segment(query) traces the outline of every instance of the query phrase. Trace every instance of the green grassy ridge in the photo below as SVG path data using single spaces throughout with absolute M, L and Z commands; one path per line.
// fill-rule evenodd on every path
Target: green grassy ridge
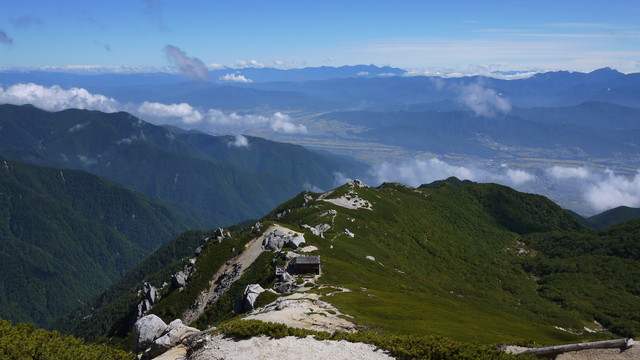
M 343 208 L 323 201 L 315 201 L 308 207 L 301 207 L 305 195 L 319 196 L 317 194 L 303 193 L 278 207 L 262 220 L 271 219 L 288 208 L 291 212 L 278 221 L 295 230 L 303 224 L 329 223 L 333 226 L 321 239 L 306 231 L 307 244 L 318 246 L 323 263 L 322 284 L 346 287 L 354 291 L 324 297 L 343 312 L 355 316 L 355 321 L 362 329 L 381 334 L 432 334 L 451 337 L 460 341 L 475 341 L 484 343 L 515 342 L 530 339 L 539 343 L 573 342 L 583 338 L 552 327 L 580 329 L 594 319 L 590 315 L 561 308 L 538 293 L 538 285 L 522 265 L 523 256 L 514 249 L 521 246 L 522 235 L 538 230 L 570 230 L 588 234 L 587 229 L 552 202 L 542 197 L 520 193 L 500 185 L 445 182 L 417 189 L 390 183 L 377 188 L 353 188 L 345 186 L 336 189 L 328 198 L 337 198 L 353 190 L 362 198 L 372 203 L 373 210 Z M 227 316 L 204 316 L 200 322 L 203 326 L 215 325 L 229 316 L 233 302 L 217 305 L 214 312 Z M 357 236 L 351 239 L 341 233 L 346 227 Z M 339 212 L 335 218 L 326 214 L 331 208 Z M 377 261 L 366 260 L 365 256 L 374 256 Z M 518 222 L 506 221 L 520 218 Z M 596 338 L 600 335 L 586 335 Z
M 350 319 L 366 332 L 386 337 L 398 335 L 438 335 L 461 341 L 487 344 L 532 342 L 543 345 L 609 338 L 611 333 L 589 334 L 582 329 L 599 319 L 592 309 L 601 305 L 589 297 L 579 300 L 591 308 L 560 302 L 557 293 L 566 296 L 571 289 L 559 285 L 547 286 L 537 274 L 536 264 L 543 264 L 555 249 L 536 244 L 530 239 L 557 234 L 573 234 L 592 247 L 579 246 L 595 256 L 607 254 L 610 249 L 624 250 L 625 245 L 605 245 L 592 242 L 594 233 L 578 222 L 568 213 L 544 197 L 521 193 L 500 185 L 463 182 L 451 179 L 417 189 L 389 182 L 377 188 L 343 186 L 334 190 L 327 198 L 338 198 L 352 191 L 372 204 L 371 209 L 347 209 L 318 199 L 319 194 L 303 192 L 275 209 L 261 220 L 265 228 L 281 213 L 287 213 L 276 221 L 282 225 L 305 233 L 306 244 L 318 247 L 322 260 L 323 273 L 318 285 L 339 286 L 353 290 L 322 298 L 355 318 Z M 168 294 L 157 306 L 155 312 L 170 319 L 189 307 L 214 273 L 225 260 L 230 248 L 215 254 L 209 252 L 232 244 L 225 241 L 200 254 L 197 263 L 207 262 L 211 264 L 202 274 L 203 278 L 192 283 L 193 288 Z M 234 296 L 230 295 L 199 319 L 199 327 L 218 325 L 231 315 Z M 242 284 L 256 282 L 269 285 L 265 264 L 250 269 L 241 280 Z M 580 277 L 568 282 L 579 287 L 583 281 L 598 282 L 605 269 L 595 272 L 583 267 Z M 313 226 L 328 222 L 332 227 L 321 238 L 300 227 L 304 224 Z M 258 234 L 239 227 L 233 237 L 245 243 Z M 566 260 L 553 258 L 555 267 L 572 266 Z M 631 232 L 640 227 L 630 223 L 619 226 Z M 614 317 L 626 314 L 623 307 L 613 308 Z M 618 268 L 621 276 L 632 275 L 623 266 Z M 633 294 L 634 288 L 627 287 L 622 290 L 624 296 Z M 554 327 L 583 331 L 576 335 Z M 356 234 L 353 239 L 343 234 L 344 228 Z M 303 207 L 305 195 L 315 198 Z M 602 295 L 602 288 L 595 287 L 594 295 Z M 631 263 L 637 263 L 636 259 L 622 258 Z M 621 334 L 618 327 L 612 327 L 611 331 Z M 627 277 L 629 285 L 634 283 L 633 277 Z M 375 256 L 375 261 L 367 260 L 366 256 Z M 337 210 L 337 215 L 330 214 L 328 210 Z M 238 286 L 233 293 L 243 290 Z
M 351 342 L 360 342 L 375 345 L 377 349 L 387 351 L 390 355 L 399 360 L 422 359 L 432 360 L 459 359 L 479 360 L 484 359 L 506 360 L 511 359 L 537 359 L 533 356 L 512 355 L 491 348 L 485 345 L 458 342 L 444 337 L 430 336 L 383 336 L 370 333 L 344 333 L 340 332 L 330 333 L 294 328 L 281 324 L 251 320 L 233 320 L 222 325 L 217 331 L 229 336 L 240 338 L 248 338 L 262 335 L 277 339 L 289 336 L 293 336 L 301 338 L 312 336 L 318 340 L 331 340 L 335 341 L 344 340 Z
M 186 221 L 173 213 L 161 203 L 131 191 L 119 185 L 82 171 L 39 167 L 0 158 L 0 260 L 0 316 L 19 321 L 34 322 L 40 326 L 50 326 L 55 318 L 66 313 L 97 294 L 169 239 L 186 228 Z
M 394 184 L 387 184 L 379 189 L 367 188 L 355 190 L 359 196 L 373 203 L 373 210 L 349 210 L 319 200 L 314 203 L 315 208 L 297 208 L 283 219 L 285 223 L 298 225 L 330 222 L 329 218 L 316 217 L 332 208 L 338 212 L 333 229 L 325 233 L 325 240 L 306 232 L 305 237 L 321 249 L 324 273 L 320 281 L 328 285 L 342 286 L 355 290 L 325 299 L 345 312 L 356 316 L 357 323 L 385 333 L 427 333 L 451 336 L 461 340 L 498 341 L 531 338 L 546 342 L 575 340 L 575 336 L 553 329 L 549 323 L 580 326 L 582 320 L 574 314 L 562 312 L 552 303 L 536 295 L 536 285 L 521 268 L 514 266 L 515 252 L 507 249 L 515 247 L 519 235 L 493 224 L 500 223 L 488 212 L 475 192 L 492 190 L 496 185 L 477 184 L 472 187 L 443 187 L 436 189 L 414 189 Z M 558 207 L 546 199 L 535 197 L 540 206 Z M 353 240 L 340 233 L 345 227 L 357 235 Z M 341 188 L 329 197 L 338 197 L 348 189 Z M 365 256 L 375 256 L 376 262 L 365 260 Z M 548 317 L 540 316 L 536 313 L 546 313 Z M 301 198 L 290 203 L 301 203 Z M 336 236 L 333 242 L 326 240 Z
M 58 332 L 36 329 L 34 325 L 21 323 L 13 326 L 10 321 L 0 319 L 0 359 L 23 360 L 129 360 L 135 359 L 135 355 L 106 346 L 92 344 L 84 345 L 82 340 L 67 336 L 62 336 Z

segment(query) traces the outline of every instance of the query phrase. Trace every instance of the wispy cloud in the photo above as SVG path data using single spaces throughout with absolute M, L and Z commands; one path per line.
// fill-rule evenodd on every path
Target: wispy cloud
M 234 147 L 249 147 L 249 143 L 248 138 L 242 135 L 236 135 L 234 138 L 234 140 L 228 143 L 229 146 Z
M 180 71 L 184 75 L 194 80 L 199 80 L 204 81 L 208 79 L 209 74 L 206 66 L 200 59 L 193 57 L 188 57 L 184 51 L 173 45 L 165 45 L 165 51 L 170 58 Z
M 0 43 L 9 46 L 13 45 L 13 40 L 6 32 L 1 29 L 0 30 Z
M 474 84 L 465 85 L 459 88 L 460 94 L 459 99 L 478 116 L 492 117 L 508 113 L 511 109 L 511 106 L 508 100 L 500 96 L 495 90 L 486 88 L 479 83 L 472 83 Z
M 81 15 L 81 20 L 89 24 L 90 25 L 95 27 L 101 30 L 104 30 L 108 28 L 107 24 L 104 23 L 99 20 L 95 17 L 90 15 L 87 11 L 83 11 Z
M 632 62 L 638 59 L 637 48 L 630 41 L 625 45 L 616 46 L 617 57 L 614 53 L 608 57 L 597 56 L 595 52 L 610 51 L 613 47 L 605 29 L 559 29 L 555 31 L 545 31 L 530 27 L 519 29 L 487 29 L 470 38 L 438 37 L 420 38 L 396 38 L 350 44 L 346 45 L 344 51 L 356 62 L 363 62 L 378 58 L 382 58 L 391 63 L 403 63 L 407 67 L 414 66 L 418 69 L 426 63 L 435 68 L 445 68 L 460 69 L 472 64 L 492 63 L 497 59 L 506 64 L 503 69 L 511 70 L 525 68 L 545 71 L 565 69 L 588 71 L 607 66 L 613 66 L 624 72 L 638 71 L 638 67 Z M 637 37 L 637 29 L 615 30 L 612 31 L 621 39 Z M 570 35 L 561 37 L 547 36 L 527 36 L 522 34 L 543 34 L 545 33 L 578 34 L 575 38 Z M 580 34 L 593 34 L 597 36 L 584 36 Z
M 552 166 L 546 170 L 547 174 L 553 178 L 561 180 L 570 179 L 587 179 L 591 173 L 589 169 L 585 167 L 574 167 L 556 166 Z
M 14 18 L 10 18 L 10 22 L 15 28 L 20 29 L 28 29 L 34 27 L 41 27 L 44 25 L 44 21 L 38 17 L 33 15 L 26 15 L 20 17 Z
M 449 84 L 437 77 L 435 78 L 430 78 L 430 80 L 435 87 L 437 91 L 448 91 L 458 94 L 458 100 L 472 111 L 476 116 L 493 117 L 499 115 L 503 115 L 511 111 L 511 106 L 508 100 L 502 97 L 499 93 L 492 89 L 483 87 L 483 81 L 479 80 L 473 83 L 465 84 Z
M 138 0 L 145 5 L 145 11 L 152 21 L 160 30 L 164 31 L 168 31 L 169 29 L 165 21 L 164 16 L 164 5 L 163 1 L 159 0 Z

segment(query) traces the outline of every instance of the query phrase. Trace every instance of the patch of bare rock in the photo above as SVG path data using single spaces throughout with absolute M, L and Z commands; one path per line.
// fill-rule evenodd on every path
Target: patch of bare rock
M 265 336 L 254 337 L 249 339 L 241 340 L 226 337 L 222 335 L 208 335 L 202 347 L 194 352 L 187 360 L 242 360 L 265 359 L 293 360 L 301 359 L 334 360 L 338 359 L 353 360 L 380 360 L 395 359 L 381 350 L 376 350 L 375 346 L 362 343 L 353 343 L 345 341 L 321 341 L 309 336 L 305 338 L 287 337 L 279 339 L 272 339 Z
M 320 300 L 318 294 L 310 293 L 294 293 L 294 294 L 282 297 L 262 308 L 254 310 L 251 314 L 244 318 L 284 324 L 291 327 L 308 329 L 317 331 L 332 332 L 338 331 L 347 332 L 355 332 L 356 328 L 355 324 L 341 317 L 342 314 L 330 303 Z

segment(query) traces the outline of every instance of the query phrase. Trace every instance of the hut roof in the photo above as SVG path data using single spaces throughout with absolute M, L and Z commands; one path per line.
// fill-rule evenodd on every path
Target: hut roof
M 302 255 L 296 257 L 296 263 L 299 264 L 320 264 L 320 256 L 308 256 Z

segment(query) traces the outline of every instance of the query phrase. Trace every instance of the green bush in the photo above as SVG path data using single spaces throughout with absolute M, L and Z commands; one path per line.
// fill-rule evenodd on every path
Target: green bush
M 274 293 L 270 291 L 265 291 L 261 293 L 260 293 L 255 302 L 254 303 L 254 308 L 259 308 L 264 306 L 276 300 L 279 296 L 279 295 Z
M 23 360 L 125 360 L 135 359 L 134 355 L 110 347 L 99 345 L 83 345 L 83 341 L 70 336 L 63 336 L 55 331 L 48 331 L 41 329 L 37 329 L 31 324 L 19 324 L 12 326 L 10 321 L 0 319 L 0 359 Z

